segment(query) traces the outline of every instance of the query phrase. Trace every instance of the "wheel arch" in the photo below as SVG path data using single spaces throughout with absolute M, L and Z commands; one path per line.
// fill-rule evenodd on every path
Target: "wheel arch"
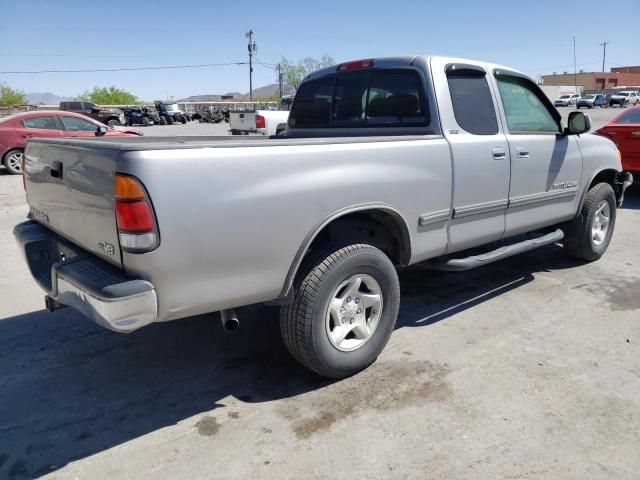
M 280 297 L 287 297 L 291 293 L 293 282 L 307 252 L 319 245 L 323 245 L 332 241 L 353 241 L 353 243 L 369 243 L 380 248 L 386 253 L 395 264 L 407 265 L 411 257 L 411 240 L 407 223 L 399 211 L 389 205 L 376 203 L 352 206 L 337 210 L 315 225 L 307 235 L 299 248 L 289 269 Z M 368 231 L 362 231 L 363 224 L 370 227 Z M 353 235 L 356 230 L 358 235 Z
M 621 172 L 611 167 L 604 167 L 594 173 L 586 187 L 582 193 L 579 205 L 578 204 L 577 216 L 581 212 L 585 202 L 587 194 L 597 183 L 608 183 L 612 188 L 616 196 L 616 200 L 619 201 L 623 193 L 623 189 L 619 179 Z

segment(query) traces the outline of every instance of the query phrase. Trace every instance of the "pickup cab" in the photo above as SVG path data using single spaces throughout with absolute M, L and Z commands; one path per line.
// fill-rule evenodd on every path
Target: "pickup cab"
M 91 102 L 85 101 L 64 101 L 59 103 L 59 110 L 71 112 L 85 115 L 107 125 L 112 127 L 124 125 L 126 124 L 126 119 L 123 110 L 117 108 L 103 107 L 97 105 Z
M 590 120 L 583 112 L 571 112 L 567 124 L 533 80 L 513 69 L 489 63 L 448 57 L 408 56 L 350 61 L 309 74 L 297 91 L 283 137 L 181 137 L 86 140 L 36 139 L 29 142 L 25 156 L 25 182 L 30 218 L 13 229 L 35 280 L 43 289 L 48 310 L 71 306 L 107 328 L 126 333 L 149 324 L 220 311 L 223 324 L 230 329 L 238 325 L 237 307 L 265 303 L 280 304 L 280 332 L 293 358 L 320 375 L 337 378 L 351 375 L 375 361 L 394 329 L 401 297 L 396 267 L 419 263 L 436 270 L 463 271 L 560 241 L 568 254 L 585 261 L 597 261 L 606 251 L 614 231 L 616 212 L 633 177 L 622 171 L 618 148 L 605 137 L 588 134 Z

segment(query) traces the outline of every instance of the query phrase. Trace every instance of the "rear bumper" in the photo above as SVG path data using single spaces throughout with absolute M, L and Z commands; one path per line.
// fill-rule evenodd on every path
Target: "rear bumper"
M 46 293 L 47 305 L 56 307 L 70 306 L 104 327 L 117 332 L 130 332 L 155 321 L 157 317 L 157 298 L 154 286 L 148 281 L 130 278 L 121 270 L 76 246 L 34 221 L 28 221 L 17 225 L 14 229 L 14 235 L 24 255 L 32 275 L 36 281 Z

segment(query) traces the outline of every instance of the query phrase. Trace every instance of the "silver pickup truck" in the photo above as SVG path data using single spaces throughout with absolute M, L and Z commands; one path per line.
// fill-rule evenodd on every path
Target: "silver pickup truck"
M 268 302 L 281 305 L 281 332 L 286 346 L 299 362 L 323 376 L 349 376 L 374 362 L 394 330 L 401 294 L 395 267 L 421 263 L 436 270 L 465 270 L 562 240 L 566 253 L 586 261 L 596 261 L 608 248 L 623 195 L 632 178 L 621 170 L 620 155 L 612 141 L 586 133 L 591 123 L 583 112 L 571 112 L 567 124 L 535 83 L 518 71 L 494 64 L 454 58 L 411 56 L 348 62 L 309 74 L 297 92 L 284 135 L 276 138 L 201 137 L 31 140 L 26 150 L 24 173 L 30 220 L 14 228 L 34 278 L 45 291 L 46 307 L 52 310 L 69 305 L 109 329 L 126 333 L 154 322 L 161 322 L 217 311 L 228 329 L 237 325 L 236 307 Z M 499 248 L 477 254 L 469 249 L 500 241 Z

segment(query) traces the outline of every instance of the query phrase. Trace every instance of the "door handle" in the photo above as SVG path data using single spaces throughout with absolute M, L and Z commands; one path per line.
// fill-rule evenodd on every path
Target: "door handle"
M 506 152 L 504 148 L 498 148 L 493 148 L 492 153 L 494 161 L 495 160 L 502 160 L 506 159 Z
M 530 154 L 529 153 L 529 149 L 526 147 L 517 147 L 517 157 L 520 158 L 529 158 Z

